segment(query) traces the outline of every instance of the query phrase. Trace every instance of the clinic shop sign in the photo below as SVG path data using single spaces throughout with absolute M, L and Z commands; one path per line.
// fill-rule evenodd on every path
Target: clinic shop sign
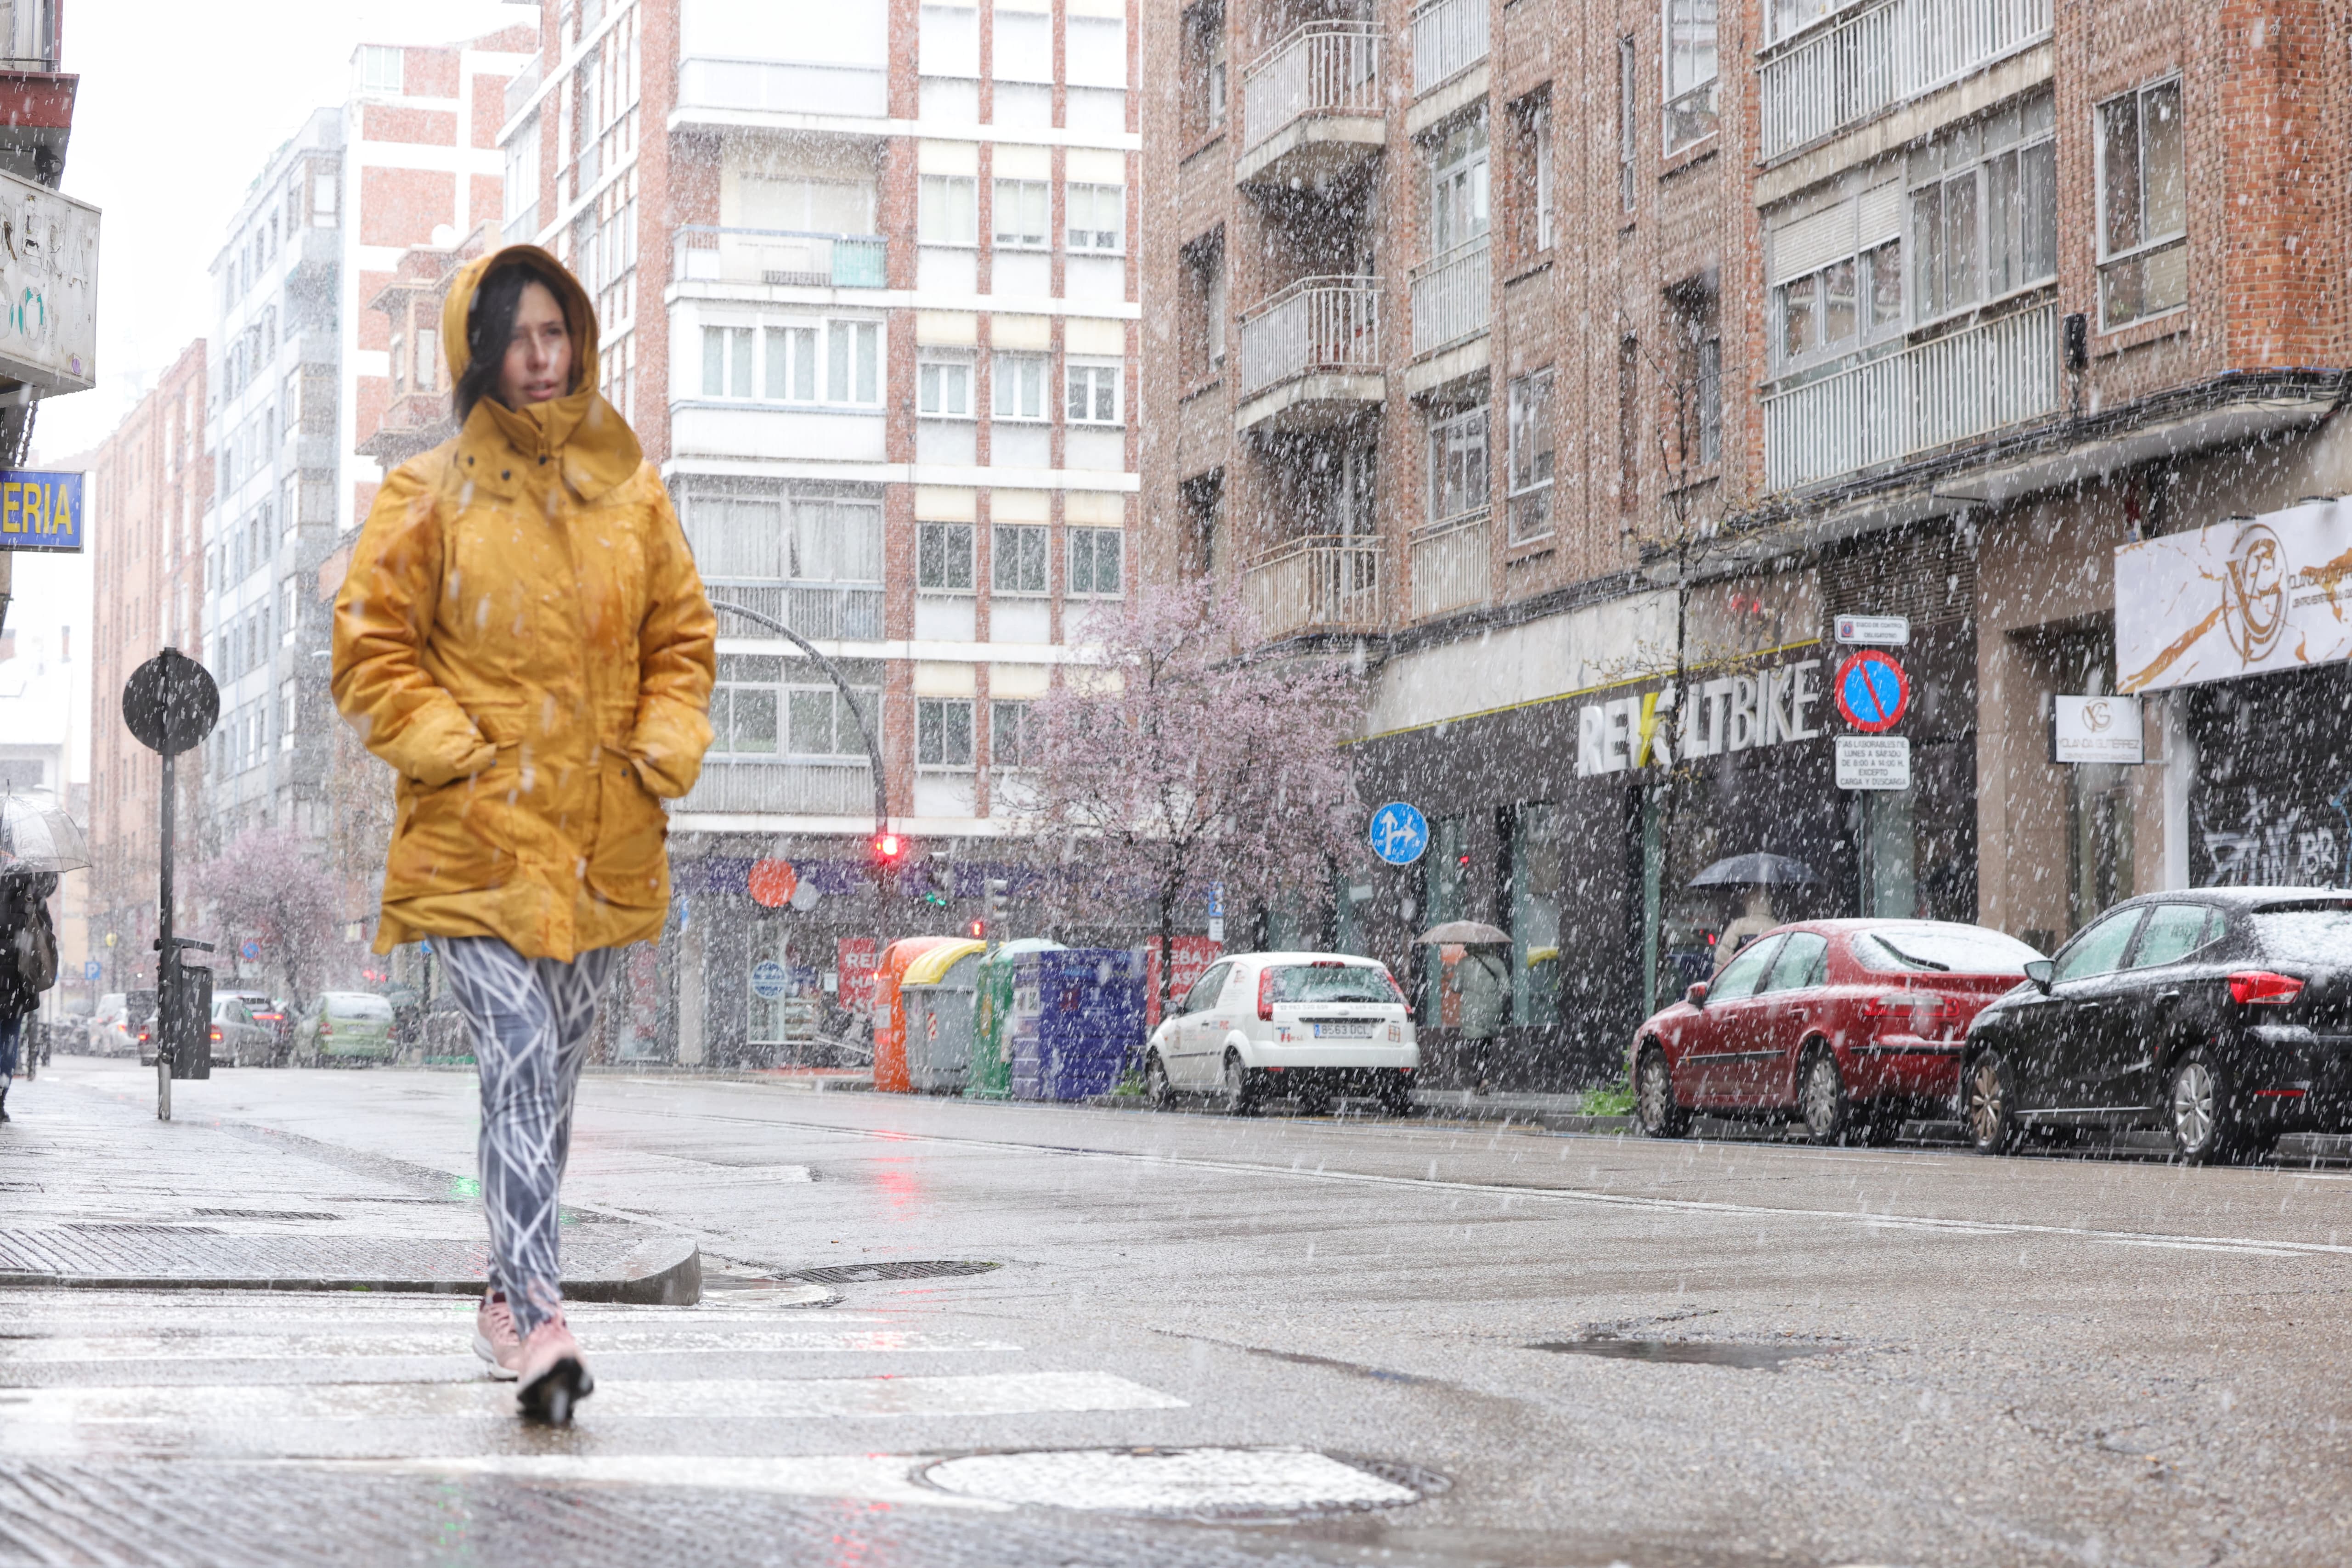
M 1775 667 L 1692 682 L 1688 703 L 1684 703 L 1671 680 L 1654 691 L 1582 706 L 1579 711 L 1577 774 L 1589 777 L 1654 767 L 1819 738 L 1828 732 L 1818 725 L 1827 700 L 1822 681 L 1823 659 L 1811 658 Z

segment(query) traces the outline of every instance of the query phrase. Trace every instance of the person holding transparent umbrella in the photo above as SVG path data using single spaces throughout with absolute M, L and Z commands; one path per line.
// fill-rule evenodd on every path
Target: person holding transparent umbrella
M 57 942 L 47 906 L 62 872 L 89 864 L 79 829 L 60 808 L 34 799 L 10 794 L 0 797 L 0 1123 L 10 1120 L 5 1102 L 20 1061 L 26 1020 L 37 1009 L 41 994 L 55 984 L 58 968 Z

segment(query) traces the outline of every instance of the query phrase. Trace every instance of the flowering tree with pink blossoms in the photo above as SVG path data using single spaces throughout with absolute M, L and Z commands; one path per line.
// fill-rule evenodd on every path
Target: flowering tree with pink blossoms
M 203 929 L 220 947 L 215 964 L 233 968 L 239 946 L 247 938 L 259 942 L 264 962 L 282 974 L 290 1008 L 300 1011 L 323 982 L 326 960 L 336 936 L 339 904 L 338 883 L 311 845 L 289 829 L 258 827 L 237 835 L 218 855 L 196 867 L 194 888 L 204 907 Z
M 1080 629 L 1084 657 L 1031 712 L 1030 776 L 1011 805 L 1038 849 L 1059 864 L 1055 881 L 1067 904 L 1115 919 L 1146 902 L 1154 917 L 1163 1007 L 1171 980 L 1175 913 L 1185 896 L 1222 882 L 1231 908 L 1318 888 L 1358 851 L 1357 805 L 1343 745 L 1357 728 L 1359 685 L 1345 666 L 1326 659 L 1256 660 L 1237 653 L 1255 641 L 1238 596 L 1202 582 L 1144 588 Z

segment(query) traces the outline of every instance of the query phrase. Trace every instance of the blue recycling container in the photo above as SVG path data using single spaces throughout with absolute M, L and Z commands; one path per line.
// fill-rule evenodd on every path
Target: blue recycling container
M 1110 1093 L 1145 1039 L 1145 964 L 1139 950 L 1077 948 L 1026 953 L 1014 957 L 1010 1093 L 1016 1100 L 1076 1100 Z

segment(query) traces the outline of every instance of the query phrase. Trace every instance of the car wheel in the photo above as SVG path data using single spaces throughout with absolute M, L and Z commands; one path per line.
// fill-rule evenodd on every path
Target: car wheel
M 1148 1101 L 1155 1110 L 1169 1110 L 1175 1104 L 1175 1092 L 1160 1055 L 1155 1051 L 1150 1057 L 1145 1072 L 1145 1091 Z
M 1807 1052 L 1799 1074 L 1799 1103 L 1810 1140 L 1819 1145 L 1843 1142 L 1853 1116 L 1853 1110 L 1833 1054 L 1825 1047 L 1817 1044 Z
M 1960 1096 L 1962 1119 L 1974 1149 L 1989 1155 L 2010 1153 L 2018 1141 L 2012 1074 L 2004 1057 L 1997 1051 L 1986 1051 L 1974 1057 L 1964 1069 Z
M 1669 1064 L 1662 1049 L 1654 1042 L 1643 1049 L 1636 1069 L 1635 1094 L 1637 1119 L 1644 1135 L 1656 1138 L 1679 1138 L 1688 1131 L 1689 1113 L 1676 1103 Z
M 1222 1107 L 1228 1113 L 1238 1116 L 1255 1113 L 1260 1097 L 1260 1090 L 1254 1075 L 1245 1067 L 1238 1051 L 1229 1049 L 1224 1060 L 1220 1097 Z
M 2200 1048 L 2183 1054 L 2171 1071 L 2165 1105 L 2175 1153 L 2182 1164 L 2193 1166 L 2231 1162 L 2241 1155 L 2243 1141 L 2227 1073 Z

